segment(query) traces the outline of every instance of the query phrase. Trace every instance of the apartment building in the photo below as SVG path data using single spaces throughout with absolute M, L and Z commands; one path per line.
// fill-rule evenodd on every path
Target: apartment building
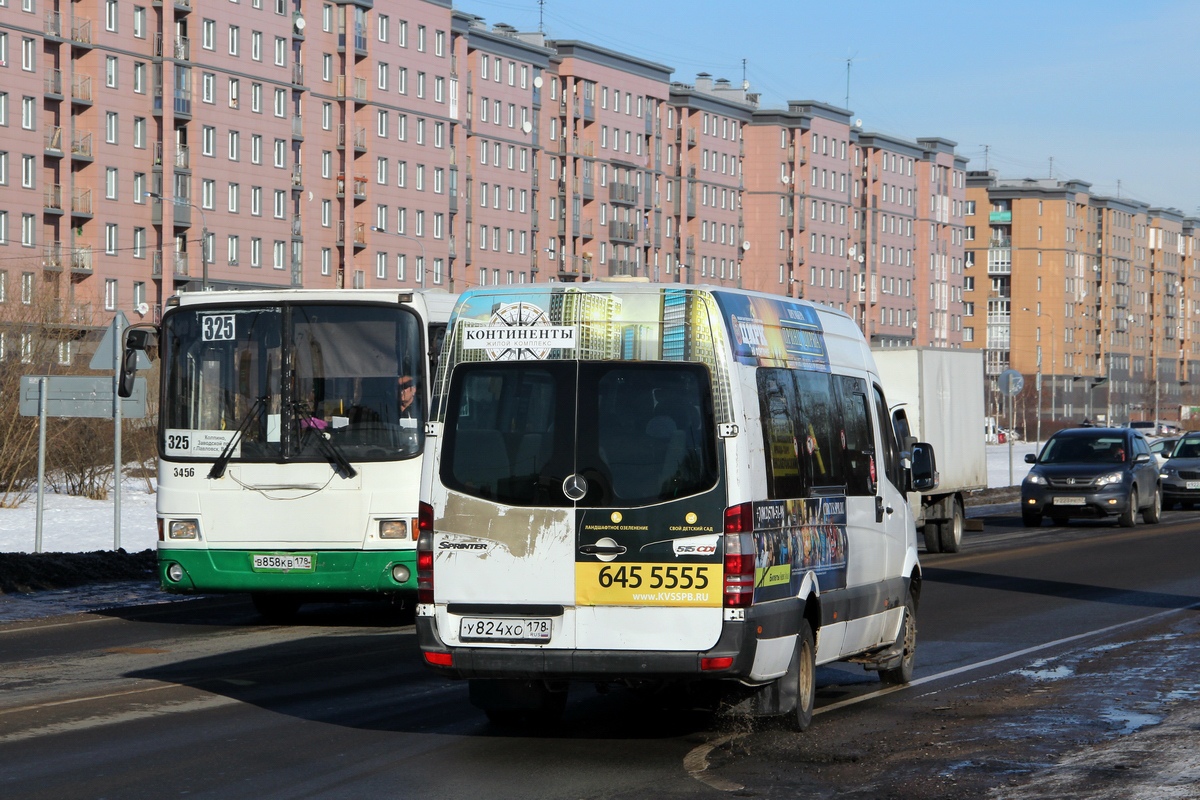
M 847 110 L 808 99 L 765 110 L 747 86 L 701 72 L 692 83 L 672 81 L 671 67 L 576 40 L 553 40 L 454 9 L 448 0 L 397 0 L 388 4 L 268 0 L 222 2 L 114 0 L 0 0 L 0 128 L 0 298 L 50 292 L 70 323 L 97 330 L 117 311 L 153 320 L 175 292 L 263 287 L 378 288 L 442 287 L 454 292 L 477 285 L 625 277 L 754 288 L 829 303 L 858 318 L 875 344 L 959 344 L 961 219 L 962 162 L 945 139 L 906 140 L 862 130 Z
M 1024 399 L 1038 409 L 1037 384 L 1042 383 L 1041 410 L 1051 420 L 1087 417 L 1120 425 L 1132 419 L 1178 419 L 1196 405 L 1195 291 L 1194 222 L 1174 209 L 1153 208 L 1136 200 L 1092 195 L 1087 182 L 1046 179 L 1000 180 L 993 172 L 968 173 L 966 210 L 967 266 L 966 272 L 964 346 L 984 349 L 989 377 L 1011 368 L 1031 377 Z M 993 408 L 999 408 L 999 396 L 993 396 Z

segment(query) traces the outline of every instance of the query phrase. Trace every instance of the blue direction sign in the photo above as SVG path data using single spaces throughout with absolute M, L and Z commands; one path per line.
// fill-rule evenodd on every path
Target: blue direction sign
M 27 375 L 22 377 L 19 400 L 19 411 L 22 416 L 39 417 L 39 389 L 41 377 L 46 377 L 46 413 L 48 417 L 113 418 L 113 378 L 109 376 L 43 376 Z M 146 414 L 146 383 L 144 377 L 137 377 L 130 398 L 121 400 L 121 415 L 126 418 L 144 418 Z

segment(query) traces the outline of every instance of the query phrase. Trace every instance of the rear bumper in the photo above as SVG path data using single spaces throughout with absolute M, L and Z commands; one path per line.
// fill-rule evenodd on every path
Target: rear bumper
M 425 654 L 450 655 L 453 666 L 426 665 L 451 678 L 483 678 L 599 680 L 648 678 L 745 679 L 751 675 L 759 639 L 773 639 L 797 634 L 803 608 L 795 598 L 747 608 L 744 620 L 725 620 L 718 641 L 705 651 L 664 651 L 557 649 L 531 646 L 451 647 L 444 643 L 438 634 L 435 616 L 418 616 L 416 620 L 418 643 Z M 720 669 L 702 669 L 702 659 L 731 658 L 730 666 Z
M 267 550 L 217 550 L 180 548 L 158 550 L 158 574 L 163 590 L 174 593 L 199 593 L 276 591 L 318 593 L 374 593 L 416 590 L 415 550 L 361 551 L 339 551 L 296 549 L 289 551 Z M 256 572 L 251 567 L 253 553 L 295 552 L 314 555 L 315 569 L 311 572 L 289 571 Z M 409 576 L 402 584 L 393 578 L 393 566 L 405 565 Z M 183 578 L 173 582 L 166 572 L 173 563 L 183 568 Z

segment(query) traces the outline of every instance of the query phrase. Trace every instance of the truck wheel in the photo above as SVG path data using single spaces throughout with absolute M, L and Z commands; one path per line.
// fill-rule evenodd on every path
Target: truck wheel
M 1150 504 L 1143 512 L 1143 520 L 1148 524 L 1155 524 L 1159 522 L 1161 517 L 1162 501 L 1161 489 L 1156 487 L 1154 495 Z
M 938 523 L 924 523 L 923 530 L 926 551 L 929 553 L 941 553 L 941 541 Z
M 302 603 L 296 596 L 284 593 L 267 593 L 252 593 L 251 597 L 254 607 L 266 622 L 279 625 L 292 623 Z
M 1035 512 L 1022 511 L 1022 520 L 1025 527 L 1033 528 L 1042 526 L 1043 515 Z
M 961 502 L 958 497 L 954 497 L 952 501 L 951 518 L 938 524 L 941 551 L 948 553 L 957 553 L 960 548 L 963 532 L 965 515 Z
M 794 657 L 796 661 L 796 706 L 792 723 L 793 728 L 798 731 L 805 731 L 811 724 L 815 706 L 816 672 L 814 639 L 810 624 L 807 620 L 801 620 Z
M 915 605 L 910 594 L 904 608 L 904 617 L 897 644 L 902 644 L 903 649 L 900 663 L 895 668 L 882 670 L 878 673 L 882 683 L 890 685 L 901 685 L 909 683 L 912 678 L 915 655 L 917 631 L 915 616 Z
M 1139 511 L 1138 504 L 1139 500 L 1137 490 L 1135 486 L 1130 492 L 1127 509 L 1119 516 L 1119 524 L 1123 527 L 1135 527 Z

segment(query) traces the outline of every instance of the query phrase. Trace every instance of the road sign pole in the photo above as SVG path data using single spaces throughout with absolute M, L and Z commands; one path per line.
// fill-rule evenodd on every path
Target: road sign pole
M 112 323 L 115 345 L 113 349 L 113 374 L 112 385 L 114 433 L 114 551 L 121 550 L 121 494 L 122 472 L 122 406 L 118 391 L 121 370 L 122 334 L 121 317 L 115 317 Z
M 37 480 L 36 515 L 35 534 L 35 553 L 41 553 L 43 546 L 43 521 L 44 499 L 45 463 L 46 440 L 48 379 L 41 376 L 38 380 L 39 394 L 38 406 L 39 410 L 39 434 Z

